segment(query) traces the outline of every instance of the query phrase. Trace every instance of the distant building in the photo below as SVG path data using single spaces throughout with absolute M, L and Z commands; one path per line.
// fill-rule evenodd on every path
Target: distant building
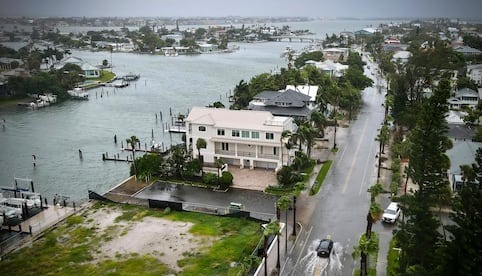
M 328 60 L 335 61 L 333 62 L 345 61 L 347 60 L 349 53 L 349 49 L 347 48 L 327 48 L 322 50 L 323 54 L 323 57 Z
M 399 61 L 403 63 L 407 63 L 409 59 L 412 55 L 412 53 L 408 51 L 399 51 L 395 53 L 392 58 L 392 61 L 397 62 L 395 61 Z
M 466 76 L 470 79 L 477 83 L 480 86 L 482 86 L 482 64 L 474 64 L 476 65 L 471 65 L 467 66 L 467 72 Z
M 305 62 L 306 65 L 309 65 L 314 66 L 319 70 L 328 75 L 332 77 L 339 77 L 343 76 L 344 72 L 349 68 L 349 66 L 336 62 L 331 61 L 333 60 L 327 60 L 320 62 L 318 62 L 311 60 Z
M 463 188 L 462 173 L 460 167 L 462 165 L 470 165 L 475 162 L 475 154 L 478 148 L 482 147 L 482 143 L 473 142 L 469 139 L 456 139 L 452 141 L 454 146 L 446 152 L 450 160 L 450 168 L 448 174 L 451 188 L 453 192 L 459 191 Z
M 480 55 L 482 52 L 482 51 L 479 50 L 468 46 L 459 46 L 452 48 L 457 52 L 462 53 L 463 55 L 467 57 Z
M 455 92 L 455 96 L 452 97 L 448 99 L 449 107 L 450 109 L 454 109 L 458 110 L 467 107 L 471 108 L 475 108 L 477 105 L 479 100 L 479 96 L 478 92 L 468 88 L 464 88 Z
M 202 137 L 207 143 L 207 148 L 199 150 L 206 163 L 214 163 L 217 159 L 221 159 L 228 164 L 232 166 L 238 166 L 241 168 L 257 168 L 278 169 L 287 164 L 288 154 L 292 154 L 285 148 L 285 141 L 282 141 L 281 136 L 284 130 L 293 131 L 293 118 L 274 116 L 269 112 L 265 111 L 239 110 L 234 110 L 211 108 L 193 107 L 185 121 L 188 128 L 186 135 L 186 145 L 188 150 L 197 158 L 198 152 L 196 145 L 197 139 Z

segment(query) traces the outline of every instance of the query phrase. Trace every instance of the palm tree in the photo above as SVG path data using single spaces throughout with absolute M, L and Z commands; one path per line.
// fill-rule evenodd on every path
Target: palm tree
M 139 139 L 135 136 L 134 135 L 129 138 L 126 139 L 127 144 L 130 144 L 131 146 L 133 159 L 134 173 L 136 176 L 137 174 L 135 163 L 135 152 L 136 144 L 140 143 L 139 142 Z
M 363 276 L 367 275 L 368 257 L 368 255 L 374 253 L 378 251 L 378 245 L 375 240 L 375 239 L 368 238 L 363 234 L 360 239 L 358 245 L 354 247 L 354 252 L 352 253 L 352 257 L 355 258 L 361 256 L 361 260 L 362 260 L 360 265 L 361 269 L 359 274 Z
M 324 137 L 325 135 L 324 129 L 327 121 L 325 116 L 324 116 L 322 112 L 318 111 L 316 111 L 310 114 L 310 120 L 313 124 L 315 128 L 316 127 L 320 136 L 320 137 Z
M 291 199 L 287 196 L 286 195 L 280 197 L 277 202 L 277 209 L 280 211 L 285 211 L 285 224 L 286 222 L 285 229 L 285 256 L 287 252 L 288 228 L 287 226 L 288 222 L 288 214 L 287 210 L 291 205 Z M 278 251 L 278 261 L 279 259 L 279 249 Z M 278 215 L 278 219 L 280 222 L 280 219 Z
M 302 149 L 302 144 L 306 144 L 307 149 L 306 153 L 310 159 L 312 145 L 314 144 L 314 139 L 317 133 L 316 134 L 316 129 L 312 126 L 311 125 L 309 121 L 304 121 L 304 122 L 300 124 L 295 134 L 295 137 L 297 137 L 299 144 L 299 151 L 303 150 Z
M 268 238 L 273 235 L 278 235 L 280 230 L 279 222 L 277 220 L 273 220 L 275 221 L 272 221 L 264 227 L 263 233 L 264 239 L 264 248 L 265 268 L 265 276 L 269 275 L 268 274 L 267 269 L 267 264 L 268 260 L 267 256 Z
M 201 169 L 203 165 L 203 159 L 200 153 L 201 148 L 202 149 L 205 149 L 207 147 L 207 143 L 205 139 L 201 138 L 198 138 L 196 142 L 196 147 L 198 151 L 198 158 L 201 163 Z
M 301 191 L 305 189 L 305 183 L 303 182 L 299 182 L 295 184 L 295 189 L 292 195 L 293 195 L 293 230 L 292 235 L 295 236 L 296 236 L 296 201 L 297 197 L 301 192 Z
M 281 162 L 283 166 L 284 157 L 283 159 L 283 143 L 284 143 L 286 148 L 287 148 L 288 161 L 287 164 L 289 163 L 289 152 L 288 143 L 290 143 L 290 139 L 292 134 L 290 130 L 284 130 L 281 135 L 280 139 L 281 149 L 280 147 L 281 153 Z

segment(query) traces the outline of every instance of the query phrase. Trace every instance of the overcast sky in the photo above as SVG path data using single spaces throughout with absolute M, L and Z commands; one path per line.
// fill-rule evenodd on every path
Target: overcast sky
M 66 17 L 75 16 L 98 17 L 116 16 L 123 17 L 151 16 L 168 17 L 208 16 L 298 16 L 321 17 L 391 18 L 396 17 L 424 18 L 443 17 L 473 19 L 482 19 L 482 0 L 289 0 L 163 0 L 49 0 L 0 0 L 0 17 L 16 17 L 20 16 L 35 17 Z

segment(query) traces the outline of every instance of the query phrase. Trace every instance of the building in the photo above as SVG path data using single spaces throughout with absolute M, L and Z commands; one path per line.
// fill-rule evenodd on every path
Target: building
M 67 56 L 58 63 L 54 65 L 54 69 L 58 70 L 62 68 L 67 64 L 74 64 L 79 66 L 82 70 L 84 74 L 85 78 L 99 78 L 101 75 L 101 71 L 99 68 L 95 67 L 84 61 L 80 58 L 71 56 Z
M 327 59 L 327 60 L 320 62 L 315 61 L 311 60 L 305 62 L 306 65 L 309 65 L 314 66 L 319 70 L 328 75 L 331 77 L 339 77 L 343 76 L 345 72 L 349 67 L 350 66 L 346 65 L 336 62 Z
M 188 151 L 192 152 L 193 156 L 197 158 L 198 152 L 196 145 L 197 139 L 201 138 L 205 140 L 207 144 L 207 148 L 199 150 L 205 163 L 214 163 L 217 159 L 221 159 L 226 163 L 232 166 L 238 166 L 241 168 L 259 168 L 276 169 L 280 168 L 287 163 L 289 153 L 285 146 L 285 142 L 281 138 L 284 130 L 293 131 L 293 118 L 274 116 L 268 111 L 234 110 L 198 107 L 194 107 L 190 112 L 186 120 L 188 129 L 186 133 L 186 144 Z
M 475 162 L 475 155 L 478 148 L 482 146 L 482 143 L 474 142 L 470 141 L 470 139 L 457 139 L 453 141 L 453 147 L 447 151 L 447 155 L 450 160 L 450 168 L 448 173 L 449 177 L 449 180 L 452 191 L 458 191 L 463 188 L 462 174 L 460 166 L 463 165 L 470 165 Z
M 298 118 L 303 120 L 307 118 L 311 112 L 310 106 L 311 104 L 311 97 L 302 93 L 290 89 L 285 91 L 263 91 L 254 96 L 252 101 L 249 104 L 248 109 L 259 111 L 267 111 L 276 116 L 285 116 L 294 118 Z
M 408 62 L 409 59 L 412 55 L 412 53 L 408 51 L 399 51 L 395 53 L 392 58 L 392 62 L 396 62 L 399 61 L 404 64 Z
M 470 79 L 477 83 L 477 85 L 482 86 L 482 64 L 474 64 L 476 65 L 471 65 L 467 66 L 467 72 L 466 76 Z
M 479 100 L 479 96 L 478 92 L 468 88 L 464 88 L 455 92 L 455 96 L 448 99 L 449 107 L 451 109 L 461 109 L 466 107 L 475 108 L 476 108 L 477 105 Z
M 322 50 L 323 54 L 323 56 L 326 60 L 330 60 L 334 62 L 342 61 L 346 61 L 349 55 L 349 49 L 347 48 L 327 48 Z
M 468 46 L 459 46 L 452 48 L 457 52 L 461 53 L 466 57 L 477 56 L 481 54 L 482 52 L 482 51 L 479 50 Z

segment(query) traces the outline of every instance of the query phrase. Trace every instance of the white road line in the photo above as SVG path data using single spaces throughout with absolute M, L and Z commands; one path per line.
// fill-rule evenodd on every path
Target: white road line
M 299 255 L 296 261 L 295 266 L 295 270 L 296 268 L 299 263 L 306 246 L 307 242 L 309 239 L 311 235 L 312 229 L 313 231 L 313 227 L 312 225 L 307 233 L 308 233 L 308 234 L 303 244 L 303 246 Z
M 369 160 L 373 158 L 371 153 L 372 151 L 373 145 L 375 141 L 375 139 L 374 138 L 370 144 L 368 159 L 365 165 L 364 170 L 363 176 L 360 185 L 359 195 L 361 195 L 362 189 L 364 185 L 365 183 L 366 185 L 366 179 L 367 167 L 373 164 L 373 163 Z
M 361 139 L 362 136 L 363 138 L 367 127 L 368 118 L 365 119 L 365 120 L 363 129 L 361 135 L 358 137 L 360 137 L 359 142 L 357 146 L 356 150 L 353 156 L 352 162 L 349 168 L 347 176 L 345 179 L 345 182 L 343 186 L 342 192 L 343 194 L 346 192 L 347 186 L 352 174 L 356 159 L 356 157 L 360 149 L 362 142 L 363 139 Z

